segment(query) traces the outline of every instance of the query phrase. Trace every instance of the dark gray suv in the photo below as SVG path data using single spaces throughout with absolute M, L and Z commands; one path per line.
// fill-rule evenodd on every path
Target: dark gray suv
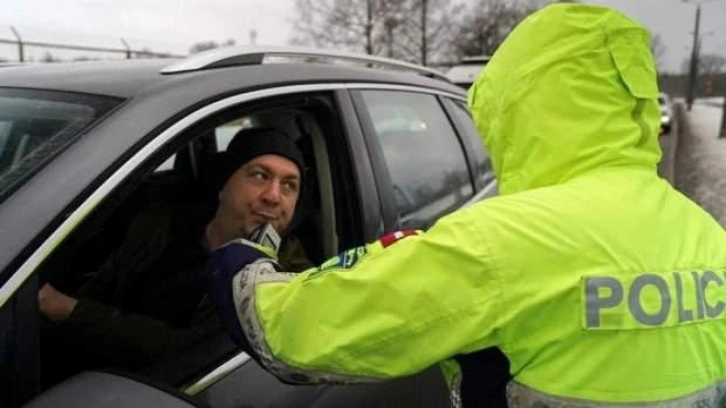
M 403 228 L 426 228 L 446 213 L 496 193 L 496 185 L 488 158 L 479 141 L 465 104 L 465 94 L 438 72 L 422 67 L 377 57 L 299 48 L 235 48 L 213 50 L 182 60 L 147 60 L 54 64 L 0 68 L 0 370 L 0 406 L 93 406 L 116 407 L 157 406 L 267 407 L 448 406 L 450 397 L 437 367 L 408 378 L 364 386 L 291 386 L 278 381 L 235 347 L 223 332 L 172 357 L 131 373 L 109 370 L 79 373 L 58 383 L 44 380 L 55 363 L 42 352 L 47 323 L 38 312 L 38 289 L 49 280 L 70 294 L 116 249 L 133 216 L 146 208 L 208 193 L 208 170 L 236 132 L 244 128 L 274 127 L 293 137 L 302 150 L 311 175 L 309 209 L 294 231 L 312 260 L 318 263 L 342 250 L 371 241 L 384 233 Z

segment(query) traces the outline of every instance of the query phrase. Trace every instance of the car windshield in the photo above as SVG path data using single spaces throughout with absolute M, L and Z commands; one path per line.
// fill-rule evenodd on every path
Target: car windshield
M 52 91 L 9 88 L 0 88 L 0 202 L 4 201 L 14 190 L 27 180 L 53 157 L 71 142 L 85 129 L 120 101 L 116 98 Z

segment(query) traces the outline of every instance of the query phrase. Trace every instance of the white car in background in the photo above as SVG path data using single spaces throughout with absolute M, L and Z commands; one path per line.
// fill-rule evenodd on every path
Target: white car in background
M 481 71 L 489 61 L 491 57 L 487 55 L 481 55 L 479 56 L 470 56 L 462 58 L 459 64 L 454 66 L 446 73 L 446 77 L 455 84 L 467 90 L 473 83 Z
M 660 92 L 658 98 L 660 110 L 660 135 L 666 135 L 670 133 L 672 126 L 673 119 L 673 115 L 672 102 L 670 98 L 667 94 Z

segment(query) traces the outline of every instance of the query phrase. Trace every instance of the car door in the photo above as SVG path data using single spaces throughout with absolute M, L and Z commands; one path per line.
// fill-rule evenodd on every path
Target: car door
M 11 266 L 12 279 L 1 288 L 3 302 L 0 306 L 0 318 L 3 324 L 3 379 L 21 378 L 15 383 L 28 389 L 5 400 L 8 406 L 17 406 L 40 392 L 42 371 L 38 333 L 42 324 L 37 311 L 37 292 L 45 277 L 41 272 L 53 267 L 55 261 L 78 262 L 87 244 L 96 244 L 96 233 L 107 234 L 107 219 L 118 220 L 123 209 L 134 207 L 138 202 L 128 199 L 140 191 L 138 186 L 152 184 L 140 196 L 165 197 L 183 195 L 188 192 L 174 187 L 181 176 L 195 182 L 200 181 L 199 158 L 204 149 L 195 147 L 208 123 L 228 124 L 229 114 L 234 114 L 232 122 L 243 119 L 245 110 L 263 111 L 271 106 L 288 106 L 293 112 L 301 102 L 320 101 L 308 110 L 306 119 L 297 117 L 285 124 L 302 131 L 324 137 L 324 143 L 313 146 L 311 154 L 325 163 L 316 168 L 317 178 L 326 182 L 318 185 L 321 217 L 328 221 L 315 232 L 328 238 L 320 245 L 320 258 L 331 255 L 336 250 L 362 243 L 382 222 L 377 219 L 381 206 L 374 193 L 358 190 L 359 186 L 371 185 L 370 164 L 364 162 L 368 152 L 360 151 L 359 124 L 347 122 L 346 104 L 350 108 L 346 93 L 331 85 L 311 86 L 301 89 L 297 87 L 282 87 L 249 97 L 244 94 L 229 96 L 179 117 L 145 140 L 145 144 L 130 152 L 98 186 L 90 186 L 91 191 L 74 202 L 61 222 L 41 238 L 35 249 Z M 212 406 L 384 406 L 446 406 L 449 397 L 439 371 L 435 367 L 422 375 L 379 384 L 354 387 L 312 386 L 292 386 L 284 384 L 269 375 L 243 353 L 235 352 L 221 335 L 197 348 L 150 369 L 141 375 L 163 382 L 171 377 L 170 383 Z M 121 111 L 112 120 L 128 121 Z M 23 367 L 23 373 L 11 372 L 16 367 Z M 215 124 L 214 141 L 220 142 Z M 81 252 L 64 253 L 69 247 Z M 316 121 L 316 108 L 322 112 Z
M 186 188 L 200 182 L 199 159 L 191 147 L 197 142 L 190 144 L 200 131 L 199 123 L 217 120 L 232 110 L 248 109 L 238 104 L 256 104 L 252 109 L 269 111 L 273 105 L 280 112 L 293 112 L 303 99 L 310 108 L 309 120 L 314 115 L 313 109 L 321 110 L 326 97 L 318 95 L 314 87 L 310 87 L 308 92 L 300 93 L 298 89 L 283 88 L 276 91 L 269 91 L 260 98 L 248 98 L 244 95 L 235 95 L 217 103 L 213 111 L 207 106 L 180 118 L 154 138 L 147 138 L 147 145 L 125 161 L 111 177 L 86 200 L 81 200 L 68 210 L 70 215 L 35 252 L 13 267 L 12 277 L 2 289 L 4 302 L 0 307 L 2 323 L 2 371 L 3 385 L 14 392 L 3 393 L 4 406 L 16 406 L 41 390 L 42 368 L 48 368 L 48 361 L 41 361 L 41 349 L 38 334 L 43 323 L 38 317 L 37 300 L 38 288 L 48 279 L 48 273 L 53 267 L 66 271 L 79 271 L 88 260 L 104 250 L 100 242 L 111 241 L 120 219 L 129 218 L 122 213 L 140 206 L 135 197 L 162 197 L 166 200 L 187 194 Z M 321 229 L 316 235 L 327 238 L 319 247 L 318 262 L 337 251 L 338 239 L 336 231 Z M 181 360 L 187 373 L 190 364 L 209 364 L 203 349 Z M 254 388 L 255 396 L 279 395 L 285 392 L 268 388 L 285 388 L 284 384 L 273 382 L 266 388 Z M 277 126 L 293 126 L 293 120 L 301 118 L 290 116 L 283 118 L 273 116 L 266 120 Z M 303 401 L 302 394 L 315 393 L 314 388 L 289 387 L 293 391 L 290 400 Z M 191 378 L 177 378 L 172 381 L 184 384 L 185 389 L 200 391 L 199 382 Z M 179 369 L 179 365 L 171 364 L 164 369 L 158 367 L 149 371 L 166 380 L 172 368 Z M 64 271 L 57 284 L 70 288 L 77 279 Z M 223 142 L 223 131 L 234 130 L 233 126 L 212 126 L 219 134 L 213 135 L 216 142 Z M 327 201 L 322 217 L 333 217 L 334 207 Z M 326 192 L 333 191 L 330 171 L 326 172 Z M 108 120 L 125 121 L 132 120 L 121 112 Z M 356 234 L 354 227 L 357 223 L 351 222 L 345 234 Z M 238 358 L 232 362 L 241 365 L 250 359 Z M 210 370 L 204 377 L 217 376 L 218 370 Z M 313 152 L 326 160 L 325 152 L 318 149 Z M 265 373 L 258 370 L 251 377 L 263 377 Z M 325 222 L 326 228 L 334 227 L 335 223 Z M 248 377 L 245 384 L 252 384 L 254 379 Z M 314 108 L 311 100 L 321 101 Z M 90 139 L 99 136 L 92 133 L 86 137 Z M 326 125 L 332 126 L 333 120 L 325 121 Z M 351 238 L 342 235 L 341 242 Z M 198 115 L 206 109 L 207 115 Z M 214 344 L 223 347 L 223 341 Z M 224 125 L 235 121 L 230 119 Z M 30 202 L 27 206 L 39 204 Z M 316 174 L 322 173 L 322 168 Z
M 417 375 L 378 383 L 347 386 L 321 385 L 296 386 L 283 384 L 246 355 L 242 353 L 231 358 L 185 389 L 215 407 L 261 406 L 270 407 L 381 407 L 442 407 L 450 405 L 448 391 L 438 367 L 433 367 Z M 374 179 L 374 172 L 363 138 L 362 130 L 348 92 L 344 88 L 334 92 L 334 110 L 323 120 L 318 120 L 320 128 L 328 127 L 327 131 L 322 132 L 328 152 L 329 177 L 323 174 L 327 171 L 322 167 L 318 172 L 318 178 L 332 177 L 331 200 L 335 202 L 335 221 L 339 250 L 361 245 L 377 237 L 382 233 L 381 205 Z M 260 393 L 261 388 L 268 391 Z

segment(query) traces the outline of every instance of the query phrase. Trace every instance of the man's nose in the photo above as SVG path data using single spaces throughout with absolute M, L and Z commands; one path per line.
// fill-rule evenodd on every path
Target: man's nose
M 279 204 L 281 197 L 281 188 L 279 180 L 271 180 L 267 185 L 263 192 L 262 197 L 264 201 L 270 204 Z

